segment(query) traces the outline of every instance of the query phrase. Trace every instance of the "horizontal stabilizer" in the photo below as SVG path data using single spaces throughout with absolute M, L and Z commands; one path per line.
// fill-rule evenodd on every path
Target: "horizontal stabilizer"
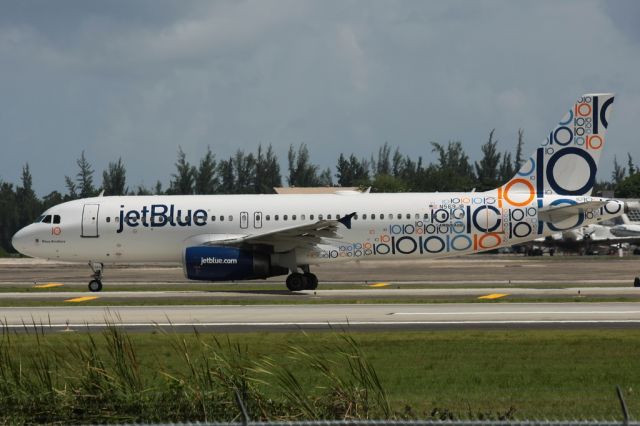
M 539 210 L 538 215 L 539 219 L 548 222 L 560 222 L 580 214 L 584 214 L 589 209 L 597 209 L 607 204 L 607 201 L 590 201 L 570 205 L 550 206 L 545 207 Z

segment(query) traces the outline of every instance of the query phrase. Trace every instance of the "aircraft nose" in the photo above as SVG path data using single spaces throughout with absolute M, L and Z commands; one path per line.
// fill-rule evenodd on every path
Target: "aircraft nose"
M 24 255 L 28 255 L 27 251 L 27 240 L 29 237 L 25 227 L 16 232 L 13 236 L 11 242 L 13 247 L 20 253 Z

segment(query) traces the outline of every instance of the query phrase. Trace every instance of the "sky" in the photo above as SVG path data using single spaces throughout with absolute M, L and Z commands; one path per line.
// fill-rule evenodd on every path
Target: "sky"
M 287 1 L 147 1 L 24 0 L 3 3 L 0 18 L 0 180 L 18 183 L 24 163 L 30 164 L 36 192 L 42 196 L 54 190 L 64 191 L 64 176 L 77 173 L 76 160 L 83 150 L 96 171 L 97 184 L 108 163 L 122 157 L 127 169 L 128 186 L 153 186 L 158 179 L 167 187 L 180 145 L 191 162 L 197 163 L 209 145 L 218 158 L 227 158 L 239 149 L 255 152 L 259 144 L 274 146 L 285 177 L 288 146 L 307 143 L 312 160 L 323 168 L 334 165 L 341 152 L 367 158 L 386 142 L 414 158 L 435 161 L 429 142 L 460 141 L 472 160 L 477 160 L 490 130 L 495 128 L 500 149 L 514 151 L 518 128 L 524 128 L 527 152 L 533 151 L 581 93 L 617 92 L 598 179 L 609 179 L 614 156 L 626 163 L 627 152 L 640 162 L 640 141 L 636 132 L 640 116 L 640 2 L 632 0 L 598 1 Z

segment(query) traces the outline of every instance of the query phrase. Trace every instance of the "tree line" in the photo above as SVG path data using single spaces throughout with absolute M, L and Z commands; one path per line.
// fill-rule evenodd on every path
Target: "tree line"
M 95 171 L 83 151 L 77 161 L 77 173 L 65 176 L 65 192 L 55 190 L 40 199 L 34 192 L 31 171 L 28 163 L 23 166 L 20 183 L 16 185 L 0 180 L 0 251 L 14 251 L 10 243 L 11 237 L 17 230 L 31 222 L 43 211 L 52 206 L 70 200 L 95 196 L 102 192 L 106 195 L 257 194 L 272 193 L 274 187 L 282 187 L 283 181 L 279 160 L 270 145 L 265 150 L 261 144 L 255 153 L 239 150 L 228 158 L 218 159 L 209 147 L 197 163 L 191 164 L 181 147 L 178 151 L 175 167 L 166 190 L 159 179 L 151 189 L 142 185 L 128 187 L 125 165 L 121 158 L 110 163 L 102 173 L 101 184 L 96 183 Z M 414 158 L 385 143 L 368 158 L 340 153 L 335 164 L 335 173 L 329 168 L 323 169 L 312 162 L 306 144 L 290 146 L 287 155 L 286 184 L 297 187 L 326 186 L 371 188 L 371 192 L 428 192 L 483 191 L 495 188 L 513 177 L 523 160 L 524 133 L 521 128 L 518 132 L 514 155 L 510 151 L 500 152 L 494 130 L 490 131 L 487 140 L 481 147 L 481 159 L 472 162 L 459 141 L 449 141 L 446 145 L 431 141 L 430 146 L 436 160 L 426 165 L 422 157 Z M 640 197 L 640 173 L 631 156 L 627 153 L 627 163 L 624 167 L 614 157 L 614 168 L 610 180 L 597 183 L 594 193 L 604 190 L 614 190 L 617 197 Z

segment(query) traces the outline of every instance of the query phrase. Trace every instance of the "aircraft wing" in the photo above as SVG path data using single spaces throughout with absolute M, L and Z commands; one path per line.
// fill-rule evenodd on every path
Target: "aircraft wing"
M 588 209 L 597 209 L 606 205 L 607 201 L 590 201 L 571 205 L 549 206 L 539 209 L 538 217 L 545 222 L 560 222 L 584 212 Z
M 321 243 L 323 238 L 332 239 L 341 239 L 342 237 L 338 231 L 341 226 L 346 226 L 349 230 L 351 226 L 351 220 L 356 213 L 352 213 L 337 220 L 319 220 L 312 223 L 308 223 L 286 227 L 266 232 L 250 234 L 236 235 L 219 235 L 213 234 L 206 236 L 200 236 L 201 240 L 200 243 L 204 245 L 268 245 L 280 248 L 291 248 L 318 244 Z

